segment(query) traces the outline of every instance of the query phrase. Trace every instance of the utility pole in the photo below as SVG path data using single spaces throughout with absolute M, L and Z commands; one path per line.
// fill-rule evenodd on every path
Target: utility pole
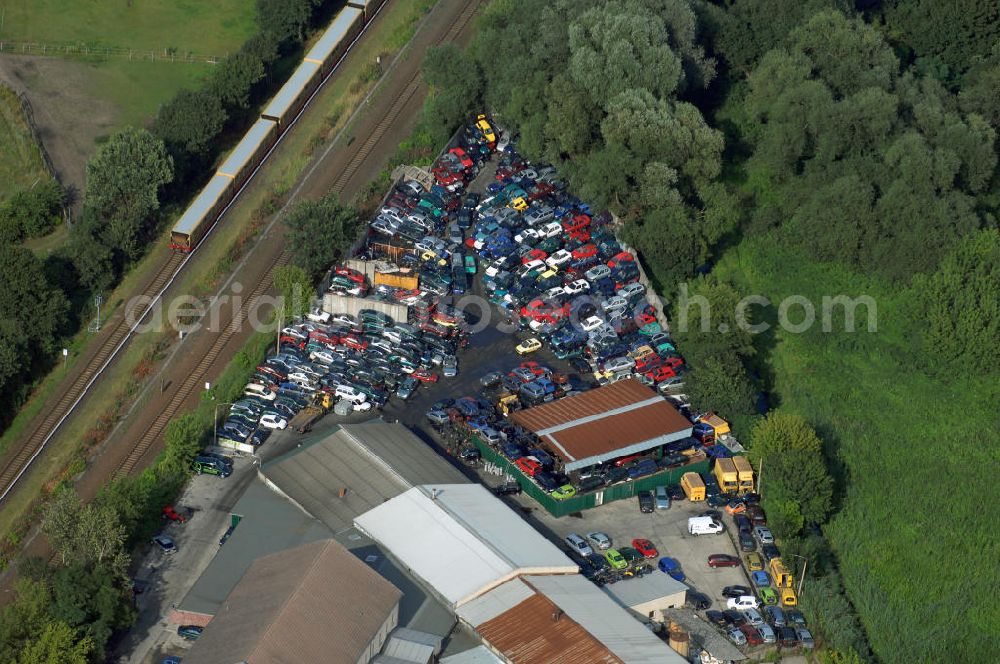
M 763 457 L 761 457 L 759 464 L 757 476 L 757 491 L 758 495 L 762 496 L 762 477 Z
M 801 559 L 803 561 L 799 583 L 798 584 L 797 595 L 801 597 L 808 560 L 806 557 L 796 554 L 792 553 L 791 556 Z

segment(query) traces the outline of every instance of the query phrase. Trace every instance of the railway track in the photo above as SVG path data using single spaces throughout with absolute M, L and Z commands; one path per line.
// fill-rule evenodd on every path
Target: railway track
M 382 139 L 389 128 L 396 123 L 402 111 L 420 89 L 422 74 L 418 71 L 408 82 L 386 114 L 360 146 L 347 167 L 341 171 L 330 188 L 330 191 L 340 194 L 356 173 L 375 147 Z M 433 44 L 436 46 L 455 40 L 471 19 L 481 4 L 481 2 L 469 2 L 446 33 Z
M 209 349 L 176 390 L 168 403 L 145 430 L 114 473 L 116 479 L 131 474 L 142 459 L 160 437 L 168 423 L 172 420 L 186 400 L 195 393 L 204 382 L 209 370 L 233 336 L 241 331 L 248 312 L 254 307 L 272 283 L 275 270 L 289 263 L 291 255 L 283 250 L 247 297 L 243 298 L 240 309 L 234 313 L 233 319 L 217 336 Z
M 107 329 L 96 350 L 57 401 L 43 417 L 42 421 L 31 429 L 31 433 L 17 441 L 15 449 L 6 455 L 0 474 L 0 503 L 7 496 L 64 422 L 128 341 L 133 331 L 155 305 L 186 262 L 187 255 L 172 254 L 162 265 L 142 293 L 149 305 L 137 316 L 129 310 Z

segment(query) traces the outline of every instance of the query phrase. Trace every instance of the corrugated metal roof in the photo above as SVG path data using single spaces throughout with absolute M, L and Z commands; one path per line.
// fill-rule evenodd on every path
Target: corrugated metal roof
M 274 121 L 261 118 L 257 120 L 232 151 L 220 167 L 218 173 L 225 176 L 234 177 L 243 166 L 250 161 L 261 145 L 265 142 L 272 131 L 276 131 L 276 125 Z
M 467 481 L 463 474 L 402 425 L 376 421 L 369 423 L 343 426 L 333 433 L 295 450 L 264 465 L 262 472 L 266 479 L 283 494 L 335 531 L 351 526 L 356 517 L 419 484 L 432 483 L 460 484 Z M 339 496 L 342 488 L 346 495 Z
M 634 379 L 629 379 L 516 412 L 509 417 L 512 421 L 535 433 L 546 429 L 645 401 L 658 395 L 653 390 Z
M 357 517 L 354 522 L 358 528 L 383 545 L 391 554 L 453 606 L 459 606 L 519 574 L 566 574 L 578 572 L 578 568 L 569 558 L 481 485 L 475 484 L 443 484 L 416 487 Z
M 297 97 L 317 73 L 320 65 L 303 61 L 263 111 L 262 115 L 273 118 L 278 118 L 283 121 L 287 121 L 291 118 L 285 118 L 285 115 Z
M 402 593 L 333 539 L 313 543 L 256 560 L 230 594 L 222 608 L 183 659 L 191 664 L 217 664 L 221 662 L 250 661 L 256 664 L 276 664 L 291 661 L 354 664 L 396 607 Z
M 585 662 L 589 664 L 623 664 L 621 660 L 584 628 L 542 594 L 534 594 L 506 612 L 478 626 L 477 631 L 492 647 L 516 664 L 577 664 Z
M 268 488 L 262 482 L 254 480 L 231 509 L 232 514 L 242 515 L 242 519 L 225 545 L 221 547 L 180 603 L 178 608 L 184 611 L 213 615 L 253 562 L 258 558 L 313 541 L 330 538 L 334 534 L 326 526 Z
M 663 612 L 666 619 L 675 621 L 687 632 L 692 636 L 691 643 L 699 645 L 715 657 L 723 661 L 743 661 L 749 658 L 722 634 L 719 630 L 689 609 L 667 609 Z
M 504 613 L 534 594 L 534 590 L 519 579 L 513 579 L 474 599 L 464 604 L 456 610 L 457 615 L 473 628 L 494 618 Z
M 627 664 L 684 664 L 685 660 L 618 604 L 589 581 L 580 575 L 561 576 L 527 576 L 524 580 L 557 606 L 568 616 Z
M 309 51 L 305 57 L 307 61 L 311 60 L 325 62 L 331 53 L 350 31 L 354 23 L 361 19 L 363 12 L 360 8 L 346 7 L 338 14 L 324 33 L 316 43 Z
M 661 599 L 681 595 L 681 604 L 689 586 L 674 579 L 667 574 L 655 573 L 639 578 L 626 579 L 620 582 L 604 586 L 603 591 L 626 607 L 631 607 Z
M 419 664 L 428 664 L 436 653 L 440 652 L 442 638 L 437 636 L 406 628 L 396 628 L 383 646 L 381 656 L 406 663 Z
M 668 402 L 648 387 L 633 379 L 628 379 L 600 388 L 513 413 L 509 419 L 526 428 L 548 442 L 551 450 L 563 460 L 567 472 L 627 454 L 640 452 L 691 435 L 691 423 Z
M 173 232 L 191 234 L 202 221 L 206 213 L 216 204 L 226 187 L 230 185 L 232 181 L 224 176 L 215 175 L 199 193 L 182 215 L 173 228 Z
M 441 659 L 439 664 L 502 664 L 504 663 L 485 646 L 477 646 L 477 647 Z

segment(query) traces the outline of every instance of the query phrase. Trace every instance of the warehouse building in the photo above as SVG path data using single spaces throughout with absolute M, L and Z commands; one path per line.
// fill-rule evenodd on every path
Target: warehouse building
M 634 379 L 630 379 L 513 413 L 509 418 L 538 437 L 561 461 L 564 472 L 569 473 L 621 457 L 650 451 L 672 442 L 689 437 L 692 431 L 692 424 L 654 390 Z
M 277 664 L 283 662 L 327 662 L 331 664 L 368 664 L 378 655 L 398 622 L 400 591 L 335 540 L 327 539 L 257 559 L 231 591 L 217 614 L 183 659 L 189 664 L 218 664 L 224 662 L 251 662 L 255 664 Z
M 639 578 L 626 579 L 620 582 L 604 586 L 603 591 L 622 606 L 630 610 L 640 620 L 664 621 L 664 611 L 673 608 L 684 607 L 688 586 L 666 574 L 658 573 Z

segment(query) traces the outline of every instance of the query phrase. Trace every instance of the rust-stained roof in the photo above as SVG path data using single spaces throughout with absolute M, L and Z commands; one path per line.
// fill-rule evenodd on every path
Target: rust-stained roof
M 543 595 L 536 592 L 528 598 L 502 614 L 476 627 L 476 631 L 494 648 L 515 664 L 623 664 L 621 660 L 586 630 L 564 613 L 551 601 Z
M 672 405 L 649 388 L 635 380 L 631 379 L 511 414 L 511 420 L 536 434 L 567 464 L 567 471 L 586 465 L 597 456 L 599 462 L 613 457 L 615 452 L 633 453 L 642 451 L 643 442 L 652 447 L 690 434 L 691 424 Z
M 255 664 L 277 664 L 291 661 L 354 664 L 398 604 L 401 592 L 335 540 L 322 540 L 258 559 L 252 564 L 198 640 L 184 658 L 186 664 L 217 664 L 221 662 L 249 661 Z
M 515 412 L 510 418 L 514 422 L 536 433 L 542 430 L 641 402 L 657 396 L 656 392 L 634 379 L 629 379 L 520 411 Z

